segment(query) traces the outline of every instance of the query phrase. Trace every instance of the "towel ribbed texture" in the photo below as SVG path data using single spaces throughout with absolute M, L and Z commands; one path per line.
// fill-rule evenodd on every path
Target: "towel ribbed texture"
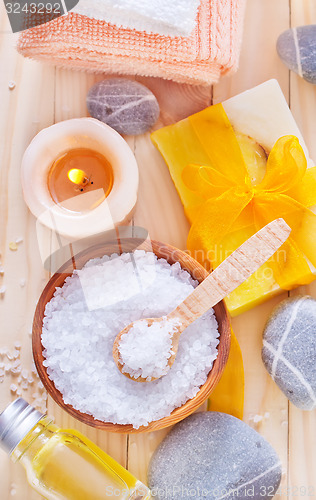
M 136 29 L 142 31 L 157 33 L 169 36 L 187 36 L 191 34 L 194 28 L 199 4 L 201 0 L 95 0 L 81 0 L 72 12 L 96 19 L 106 21 L 120 27 Z
M 241 40 L 245 0 L 202 0 L 198 13 L 196 27 L 190 37 L 170 37 L 117 27 L 104 21 L 96 20 L 78 14 L 72 13 L 40 26 L 22 32 L 18 42 L 18 50 L 24 56 L 45 61 L 64 67 L 98 72 L 161 77 L 183 83 L 208 85 L 217 82 L 220 76 L 237 69 Z

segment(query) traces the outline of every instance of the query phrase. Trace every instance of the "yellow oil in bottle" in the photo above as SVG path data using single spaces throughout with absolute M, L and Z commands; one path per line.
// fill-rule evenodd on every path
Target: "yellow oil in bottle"
M 103 500 L 108 498 L 138 500 L 144 500 L 150 498 L 148 489 L 130 473 L 84 436 L 75 430 L 62 430 L 52 424 L 48 417 L 43 417 L 33 430 L 22 440 L 12 454 L 13 459 L 20 462 L 26 468 L 28 480 L 32 487 L 48 500 Z
M 48 175 L 48 189 L 52 199 L 58 205 L 69 210 L 76 212 L 83 212 L 82 195 L 90 192 L 90 196 L 84 196 L 88 201 L 85 205 L 86 210 L 91 209 L 96 207 L 105 200 L 112 190 L 114 178 L 111 164 L 103 155 L 91 149 L 85 148 L 74 148 L 64 153 L 55 160 L 50 169 Z

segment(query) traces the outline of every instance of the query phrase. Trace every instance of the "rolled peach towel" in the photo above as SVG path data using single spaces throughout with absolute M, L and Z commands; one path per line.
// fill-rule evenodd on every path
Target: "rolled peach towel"
M 183 83 L 208 85 L 217 82 L 220 76 L 237 70 L 241 43 L 245 0 L 202 0 L 199 8 L 196 27 L 190 37 L 173 37 L 144 32 L 126 28 L 120 28 L 107 22 L 72 13 L 54 20 L 48 23 L 22 32 L 18 41 L 18 50 L 22 55 L 63 67 L 97 72 L 160 77 Z

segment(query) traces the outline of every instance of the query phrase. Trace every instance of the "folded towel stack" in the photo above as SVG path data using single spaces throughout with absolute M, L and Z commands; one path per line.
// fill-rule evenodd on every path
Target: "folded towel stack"
M 161 34 L 168 36 L 187 36 L 191 34 L 195 26 L 198 7 L 200 3 L 200 0 L 113 0 L 80 0 L 73 12 L 87 16 L 99 20 L 103 20 L 120 27 L 127 28 L 132 28 L 141 31 L 151 32 Z
M 121 28 L 107 22 L 72 13 L 40 26 L 22 32 L 18 42 L 18 50 L 24 56 L 46 61 L 60 66 L 100 72 L 162 77 L 184 83 L 207 85 L 218 81 L 221 75 L 233 71 L 237 68 L 240 48 L 245 0 L 202 0 L 199 9 L 195 28 L 190 37 L 173 37 L 138 31 L 128 28 Z

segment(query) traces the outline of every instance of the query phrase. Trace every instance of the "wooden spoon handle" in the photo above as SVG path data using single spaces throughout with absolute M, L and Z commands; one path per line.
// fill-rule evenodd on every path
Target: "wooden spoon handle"
M 181 326 L 181 332 L 191 323 L 224 298 L 234 290 L 248 278 L 270 258 L 282 245 L 291 233 L 291 229 L 282 218 L 275 220 L 267 225 L 250 238 L 219 265 L 173 312 L 168 315 L 168 317 L 180 317 L 183 322 Z

